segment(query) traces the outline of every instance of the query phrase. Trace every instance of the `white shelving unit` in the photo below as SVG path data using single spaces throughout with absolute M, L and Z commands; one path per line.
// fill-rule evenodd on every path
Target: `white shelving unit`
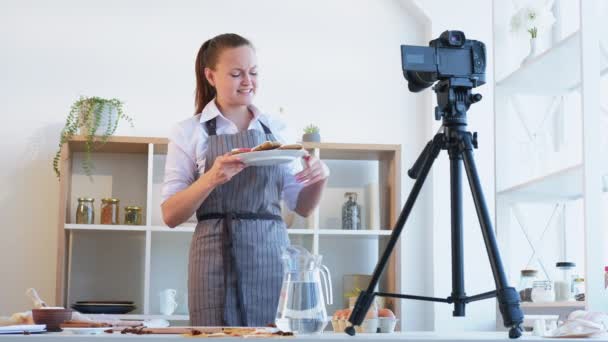
M 498 186 L 496 200 L 497 236 L 502 249 L 506 251 L 505 263 L 512 283 L 517 284 L 519 270 L 528 267 L 525 262 L 550 249 L 554 258 L 546 267 L 554 268 L 554 263 L 571 257 L 574 252 L 583 263 L 578 265 L 578 272 L 586 278 L 586 302 L 521 303 L 525 313 L 554 313 L 565 314 L 576 309 L 602 310 L 608 302 L 603 287 L 603 266 L 607 261 L 602 248 L 607 241 L 602 224 L 602 207 L 608 205 L 602 193 L 608 191 L 608 184 L 602 184 L 601 176 L 606 174 L 606 146 L 600 148 L 600 103 L 599 98 L 600 78 L 608 73 L 608 57 L 600 41 L 600 20 L 594 0 L 567 1 L 555 0 L 554 10 L 557 19 L 552 32 L 543 32 L 544 37 L 552 34 L 553 45 L 526 64 L 505 71 L 519 62 L 512 51 L 516 50 L 505 37 L 508 33 L 508 19 L 513 10 L 512 3 L 494 0 L 494 75 L 506 75 L 498 78 L 495 84 L 496 180 Z M 567 119 L 579 121 L 580 131 L 555 120 L 552 135 L 559 135 L 561 128 L 582 147 L 574 157 L 554 150 L 545 152 L 555 158 L 553 166 L 532 177 L 515 177 L 514 174 L 529 175 L 530 165 L 515 163 L 513 156 L 527 152 L 517 147 L 517 123 L 533 113 L 524 111 L 551 97 L 562 97 L 560 111 Z M 549 222 L 542 222 L 543 205 L 558 204 L 564 208 L 554 230 Z M 531 249 L 526 249 L 527 243 L 516 238 L 517 225 L 523 230 Z M 530 106 L 510 105 L 514 97 L 522 98 Z M 528 227 L 524 227 L 522 206 L 527 206 Z M 578 105 L 565 109 L 565 97 Z M 553 241 L 542 241 L 548 230 L 553 234 Z M 569 25 L 571 33 L 562 36 L 562 28 Z M 529 241 L 530 236 L 540 236 L 537 241 Z M 584 235 L 578 239 L 572 239 L 573 234 Z
M 537 202 L 560 201 L 566 201 L 580 199 L 583 195 L 583 186 L 582 182 L 583 172 L 583 166 L 580 164 L 574 166 L 568 167 L 560 171 L 554 172 L 538 178 L 498 191 L 497 195 L 510 202 Z M 602 192 L 608 192 L 608 187 L 602 186 Z
M 60 184 L 61 188 L 57 285 L 57 304 L 68 306 L 79 300 L 133 300 L 138 308 L 129 314 L 119 315 L 123 319 L 144 319 L 161 318 L 173 321 L 188 321 L 187 300 L 187 270 L 189 245 L 197 223 L 190 221 L 172 229 L 163 224 L 160 212 L 160 189 L 162 185 L 168 140 L 163 138 L 123 137 L 111 137 L 105 145 L 96 141 L 92 157 L 95 167 L 92 177 L 86 176 L 80 166 L 85 148 L 85 139 L 78 137 L 63 146 Z M 286 211 L 284 216 L 291 217 L 288 233 L 292 244 L 299 244 L 324 257 L 324 263 L 331 269 L 335 305 L 328 307 L 329 314 L 343 306 L 343 276 L 353 274 L 371 274 L 379 256 L 391 233 L 391 228 L 397 218 L 400 202 L 400 145 L 305 143 L 304 148 L 328 163 L 332 171 L 325 194 L 320 205 L 310 217 L 305 219 Z M 99 203 L 103 197 L 119 197 L 121 214 L 124 206 L 138 205 L 144 208 L 143 225 L 101 225 L 97 214 L 94 224 L 73 224 L 77 197 L 95 198 L 95 213 L 100 213 Z M 345 193 L 349 191 L 357 191 L 363 204 L 378 203 L 373 209 L 365 214 L 362 230 L 341 230 L 339 220 Z M 161 315 L 157 293 L 166 288 L 177 289 L 178 309 L 170 316 Z M 379 286 L 383 291 L 400 292 L 395 263 L 392 259 Z M 377 186 L 365 188 L 360 186 L 367 182 Z
M 581 57 L 580 49 L 581 43 L 581 32 L 577 31 L 559 42 L 549 49 L 535 58 L 525 65 L 519 68 L 500 80 L 496 82 L 496 87 L 509 93 L 513 94 L 544 95 L 559 95 L 577 90 L 581 87 L 581 69 L 579 68 Z M 600 75 L 605 75 L 608 71 L 608 57 L 600 53 L 601 66 L 600 64 Z
M 521 307 L 526 308 L 543 308 L 547 309 L 556 308 L 567 308 L 584 309 L 586 305 L 586 302 L 574 301 L 570 301 L 568 302 L 525 302 L 521 303 Z

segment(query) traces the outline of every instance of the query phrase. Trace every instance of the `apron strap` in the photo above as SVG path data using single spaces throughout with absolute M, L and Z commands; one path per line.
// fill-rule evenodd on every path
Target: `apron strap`
M 265 134 L 272 134 L 271 130 L 263 123 L 262 122 L 260 119 L 259 122 L 263 129 Z
M 216 126 L 216 121 L 217 117 L 214 118 L 209 120 L 205 122 L 208 136 L 212 136 L 216 135 L 217 125 Z M 260 120 L 259 122 L 263 129 L 265 134 L 272 134 L 271 130 Z
M 208 136 L 215 136 L 216 134 L 216 117 L 214 118 L 209 120 L 205 122 L 206 127 Z

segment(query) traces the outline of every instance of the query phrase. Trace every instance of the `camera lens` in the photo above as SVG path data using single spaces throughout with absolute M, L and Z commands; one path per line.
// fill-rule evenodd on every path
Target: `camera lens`
M 434 82 L 437 81 L 436 74 L 428 72 L 423 72 L 407 71 L 404 76 L 408 82 L 408 89 L 412 92 L 419 92 L 433 85 Z

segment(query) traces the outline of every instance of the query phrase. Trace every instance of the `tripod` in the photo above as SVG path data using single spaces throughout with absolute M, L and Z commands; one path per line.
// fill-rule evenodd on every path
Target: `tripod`
M 477 134 L 467 131 L 466 112 L 470 105 L 481 100 L 481 94 L 472 94 L 471 89 L 473 85 L 468 79 L 452 78 L 439 81 L 433 88 L 437 95 L 438 105 L 435 109 L 435 120 L 442 120 L 442 128 L 426 146 L 407 174 L 416 180 L 396 223 L 388 243 L 375 269 L 367 289 L 361 292 L 348 320 L 353 324 L 344 331 L 351 336 L 356 333 L 353 326 L 361 324 L 375 296 L 448 303 L 454 305 L 453 316 L 465 316 L 465 305 L 471 302 L 496 297 L 505 327 L 509 328 L 509 338 L 517 338 L 521 336 L 521 325 L 524 318 L 519 306 L 519 294 L 514 288 L 509 286 L 502 264 L 475 163 L 472 150 L 477 147 Z M 434 161 L 442 150 L 447 150 L 450 160 L 451 235 L 452 277 L 452 294 L 446 298 L 441 298 L 378 292 L 374 291 L 384 268 L 396 243 Z M 471 296 L 465 295 L 463 254 L 462 209 L 462 163 L 465 168 L 495 282 L 495 290 Z

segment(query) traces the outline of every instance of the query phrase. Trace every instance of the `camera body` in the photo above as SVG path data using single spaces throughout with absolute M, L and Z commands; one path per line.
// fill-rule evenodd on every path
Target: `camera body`
M 475 40 L 468 40 L 462 31 L 449 30 L 442 33 L 440 37 L 429 42 L 429 47 L 406 45 L 401 45 L 402 68 L 404 76 L 408 82 L 408 89 L 412 92 L 418 92 L 432 85 L 438 80 L 459 79 L 457 83 L 466 87 L 473 88 L 485 84 L 486 54 L 485 43 Z

